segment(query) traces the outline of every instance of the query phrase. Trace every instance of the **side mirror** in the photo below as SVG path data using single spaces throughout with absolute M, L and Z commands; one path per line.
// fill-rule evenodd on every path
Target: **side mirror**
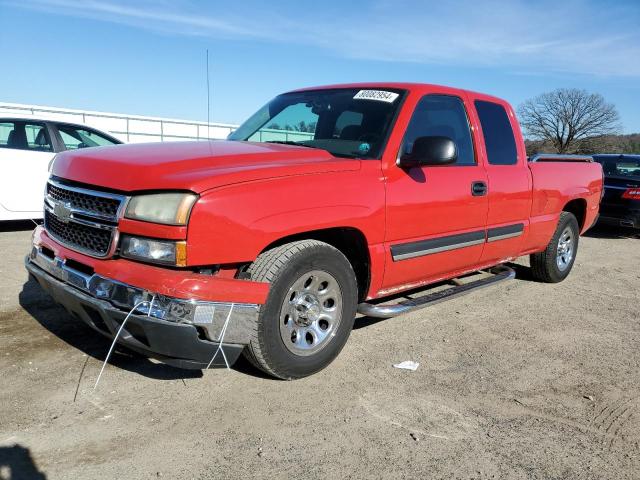
M 430 165 L 434 166 L 451 164 L 456 162 L 457 158 L 457 149 L 455 143 L 449 137 L 439 136 L 423 136 L 415 139 L 411 154 L 403 154 L 398 160 L 397 164 L 402 168 L 407 168 Z

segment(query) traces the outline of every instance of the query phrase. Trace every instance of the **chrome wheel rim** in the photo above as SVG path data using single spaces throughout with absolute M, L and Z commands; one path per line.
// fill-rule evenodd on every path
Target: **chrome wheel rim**
M 336 279 L 330 273 L 320 270 L 313 270 L 299 277 L 290 287 L 281 307 L 280 316 L 280 334 L 285 347 L 291 352 L 300 356 L 308 356 L 316 353 L 325 347 L 334 337 L 341 320 L 343 300 L 341 289 Z
M 574 234 L 570 227 L 566 227 L 563 231 L 559 238 L 557 250 L 557 255 L 556 259 L 557 265 L 560 271 L 565 271 L 571 263 L 574 253 Z

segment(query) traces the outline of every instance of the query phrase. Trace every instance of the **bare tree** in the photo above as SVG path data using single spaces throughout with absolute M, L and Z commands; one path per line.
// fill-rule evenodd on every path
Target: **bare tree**
M 585 90 L 573 89 L 558 89 L 542 94 L 523 103 L 518 110 L 518 115 L 527 137 L 552 144 L 559 154 L 573 151 L 583 139 L 616 133 L 620 129 L 618 113 L 614 105 L 606 102 L 603 96 L 599 94 L 589 93 Z

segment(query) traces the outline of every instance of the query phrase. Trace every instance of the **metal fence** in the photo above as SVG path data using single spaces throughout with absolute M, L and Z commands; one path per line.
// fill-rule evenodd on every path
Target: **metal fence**
M 218 123 L 211 123 L 173 119 L 70 109 L 35 105 L 0 102 L 0 116 L 31 116 L 43 119 L 85 124 L 109 133 L 127 143 L 192 140 L 223 139 L 236 129 L 238 125 Z

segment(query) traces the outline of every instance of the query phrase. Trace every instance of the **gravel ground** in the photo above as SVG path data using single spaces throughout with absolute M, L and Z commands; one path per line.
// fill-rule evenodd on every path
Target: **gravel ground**
M 574 271 L 566 281 L 552 286 L 531 281 L 526 258 L 519 262 L 518 279 L 388 321 L 360 319 L 339 359 L 321 373 L 295 382 L 274 381 L 241 362 L 233 370 L 185 371 L 117 352 L 95 392 L 92 388 L 110 343 L 64 313 L 28 279 L 21 261 L 29 246 L 30 225 L 9 223 L 0 234 L 0 374 L 0 479 L 156 478 L 187 479 L 242 478 L 531 478 L 640 479 L 640 320 L 638 296 L 640 289 L 640 237 L 613 230 L 596 230 L 583 237 Z M 392 364 L 405 360 L 421 362 L 416 372 L 393 369 Z

